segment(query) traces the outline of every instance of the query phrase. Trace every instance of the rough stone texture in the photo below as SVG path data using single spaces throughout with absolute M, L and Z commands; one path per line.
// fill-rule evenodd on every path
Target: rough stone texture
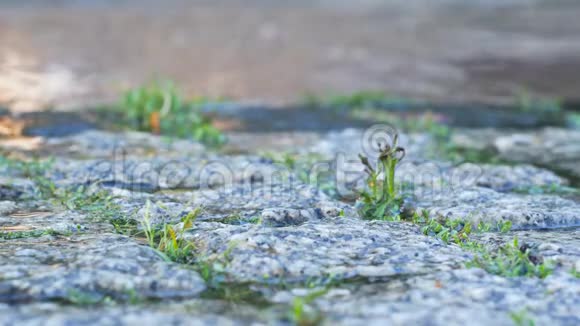
M 197 220 L 211 220 L 220 221 L 234 218 L 239 222 L 250 221 L 254 222 L 258 219 L 267 224 L 271 222 L 276 225 L 299 224 L 307 220 L 316 220 L 327 217 L 336 217 L 342 214 L 348 214 L 352 216 L 357 213 L 351 205 L 331 200 L 324 193 L 313 187 L 297 182 L 292 182 L 291 185 L 258 183 L 249 185 L 235 184 L 227 188 L 209 189 L 194 191 L 185 190 L 171 191 L 161 191 L 154 194 L 145 194 L 134 193 L 120 194 L 121 198 L 117 200 L 124 216 L 140 220 L 147 214 L 152 224 L 167 223 L 175 223 L 196 208 L 201 208 Z M 147 199 L 151 202 L 147 208 Z
M 260 225 L 251 225 L 216 227 L 212 224 L 201 224 L 198 229 L 191 231 L 189 238 L 198 243 L 204 255 L 220 257 L 227 248 L 232 248 L 226 266 L 227 275 L 229 279 L 237 281 L 262 281 L 270 279 L 304 281 L 312 277 L 334 276 L 340 279 L 360 276 L 369 277 L 383 277 L 427 273 L 437 270 L 446 270 L 457 268 L 471 256 L 453 245 L 446 245 L 439 240 L 424 236 L 417 227 L 408 224 L 381 222 L 371 222 L 345 217 L 306 223 L 299 226 L 278 227 L 274 228 Z
M 161 192 L 160 194 L 178 201 L 190 203 L 196 206 L 202 206 L 209 209 L 227 211 L 234 211 L 237 209 L 257 209 L 271 207 L 280 207 L 299 208 L 312 205 L 320 201 L 328 200 L 328 196 L 312 186 L 306 185 L 299 181 L 292 179 L 287 182 L 271 183 L 245 183 L 247 184 L 234 183 L 213 189 L 203 189 L 198 191 L 168 192 Z
M 514 133 L 514 131 L 508 130 L 503 130 L 492 128 L 470 129 L 458 129 L 460 128 L 454 130 L 451 136 L 451 142 L 455 145 L 461 148 L 468 148 L 476 150 L 494 150 L 494 142 L 497 137 L 508 137 Z
M 518 163 L 529 162 L 536 164 L 553 168 L 572 175 L 577 178 L 580 177 L 580 139 L 580 131 L 547 128 L 539 132 L 531 133 L 520 133 L 502 137 L 495 139 L 494 144 L 501 157 Z
M 57 182 L 64 185 L 96 185 L 111 188 L 127 189 L 132 191 L 151 192 L 159 190 L 176 189 L 195 189 L 222 186 L 229 187 L 234 184 L 243 182 L 247 183 L 264 182 L 272 183 L 281 178 L 287 178 L 291 172 L 285 167 L 255 156 L 242 156 L 236 157 L 210 154 L 212 155 L 178 156 L 169 159 L 164 155 L 157 156 L 152 158 L 141 158 L 117 156 L 100 160 L 60 160 L 56 162 L 51 177 Z
M 547 170 L 528 165 L 519 165 L 515 166 L 483 164 L 465 163 L 458 165 L 454 165 L 447 162 L 427 161 L 402 161 L 396 172 L 399 180 L 407 186 L 416 186 L 424 191 L 426 187 L 431 187 L 434 192 L 455 192 L 475 186 L 492 189 L 499 192 L 509 192 L 528 189 L 536 187 L 555 187 L 568 185 L 568 181 Z
M 8 177 L 0 176 L 0 199 L 15 200 L 29 198 L 34 198 L 38 191 L 36 186 L 34 182 L 28 179 L 17 177 Z
M 478 234 L 476 239 L 493 250 L 517 236 L 523 244 L 529 245 L 534 256 L 558 262 L 555 272 L 544 280 L 496 277 L 478 269 L 464 269 L 464 264 L 473 258 L 472 253 L 423 234 L 419 228 L 409 223 L 360 220 L 352 203 L 334 200 L 316 187 L 306 184 L 300 174 L 270 160 L 250 155 L 227 155 L 202 152 L 196 143 L 185 142 L 176 147 L 162 145 L 162 138 L 140 134 L 115 134 L 96 132 L 49 142 L 57 155 L 45 174 L 59 186 L 93 185 L 89 190 L 107 190 L 116 196 L 120 216 L 141 220 L 147 212 L 153 224 L 174 223 L 196 207 L 204 208 L 186 238 L 195 242 L 198 251 L 193 258 L 210 261 L 220 279 L 232 282 L 221 285 L 232 293 L 212 298 L 208 286 L 192 268 L 167 262 L 139 238 L 115 234 L 111 224 L 76 211 L 70 211 L 57 201 L 39 200 L 34 182 L 6 169 L 0 181 L 0 231 L 25 233 L 19 239 L 0 239 L 0 324 L 23 323 L 33 325 L 169 323 L 182 324 L 287 324 L 294 298 L 314 292 L 318 283 L 334 279 L 330 291 L 304 308 L 321 312 L 326 325 L 403 324 L 446 325 L 450 324 L 511 325 L 510 313 L 525 310 L 537 324 L 577 325 L 579 321 L 580 281 L 569 272 L 575 267 L 580 270 L 578 229 L 512 231 L 507 234 Z M 401 141 L 410 151 L 397 173 L 405 186 L 415 191 L 416 199 L 409 203 L 438 215 L 491 222 L 510 219 L 516 228 L 567 227 L 580 224 L 580 204 L 554 195 L 519 195 L 512 192 L 521 188 L 566 185 L 566 181 L 551 172 L 531 166 L 460 165 L 430 161 L 421 156 L 431 139 L 424 135 L 401 136 Z M 361 165 L 354 156 L 360 151 L 361 130 L 326 134 L 303 153 L 316 153 L 311 158 L 327 160 L 343 149 L 348 155 L 353 173 L 343 177 L 356 183 L 361 177 Z M 251 297 L 263 300 L 259 304 L 236 299 L 239 284 L 252 288 Z M 130 149 L 126 160 L 110 157 L 118 143 Z M 57 235 L 26 235 L 26 231 L 50 231 Z M 149 154 L 149 146 L 159 148 Z M 200 177 L 205 166 L 206 178 Z
M 527 246 L 530 250 L 530 255 L 543 260 L 550 260 L 558 264 L 565 271 L 569 271 L 575 269 L 580 272 L 580 228 L 570 228 L 566 229 L 562 229 L 544 230 L 540 232 L 528 231 L 514 231 L 506 234 L 498 233 L 484 233 L 475 235 L 474 239 L 490 247 L 492 250 L 496 248 L 512 241 L 514 237 L 518 237 L 518 243 L 522 246 Z
M 484 147 L 491 148 L 497 151 L 502 159 L 518 163 L 530 163 L 556 170 L 567 174 L 576 178 L 580 178 L 580 137 L 580 131 L 552 128 L 547 128 L 539 131 L 507 133 L 503 131 L 492 130 L 472 131 L 462 131 L 459 135 L 455 137 L 455 141 L 465 147 L 474 148 L 480 148 Z
M 30 231 L 34 230 L 39 231 L 54 231 L 60 233 L 73 233 L 90 229 L 93 231 L 110 231 L 111 227 L 107 224 L 88 224 L 88 219 L 83 215 L 72 212 L 55 212 L 44 210 L 33 210 L 23 209 L 23 210 L 14 211 L 8 214 L 0 214 L 0 231 Z
M 0 202 L 0 231 L 9 232 L 23 232 L 34 231 L 36 234 L 43 231 L 48 232 L 54 232 L 62 234 L 70 234 L 80 232 L 86 232 L 95 233 L 104 232 L 108 233 L 114 231 L 113 227 L 108 221 L 104 221 L 97 216 L 90 216 L 74 211 L 68 210 L 64 205 L 57 201 L 40 199 L 36 197 L 27 197 L 16 202 L 10 201 L 6 201 Z
M 115 299 L 128 300 L 132 295 L 141 298 L 167 298 L 196 297 L 205 287 L 203 280 L 194 271 L 186 269 L 176 264 L 168 264 L 152 249 L 124 236 L 109 234 L 75 235 L 67 237 L 53 237 L 49 236 L 2 241 L 0 248 L 0 260 L 4 262 L 0 268 L 0 301 L 8 303 L 51 300 L 75 301 L 75 295 L 79 293 L 96 301 L 111 297 Z
M 198 155 L 205 151 L 204 145 L 186 140 L 174 139 L 168 139 L 163 137 L 135 131 L 119 133 L 114 133 L 96 130 L 88 130 L 71 136 L 47 139 L 44 143 L 41 148 L 53 154 L 64 155 L 85 159 L 90 158 L 112 158 L 122 159 L 124 152 L 128 155 L 137 155 L 143 157 L 155 155 L 164 157 L 171 156 Z
M 313 218 L 313 214 L 307 210 L 285 209 L 271 209 L 265 209 L 261 214 L 261 224 L 268 226 L 281 226 L 298 225 L 302 224 L 308 220 L 309 218 Z
M 0 306 L 0 325 L 7 325 L 92 325 L 101 325 L 105 324 L 126 325 L 144 324 L 196 325 L 246 325 L 253 322 L 266 322 L 266 318 L 260 316 L 257 310 L 249 306 L 241 306 L 240 304 L 230 305 L 224 302 L 199 300 L 187 300 L 183 302 L 167 302 L 160 304 L 148 304 L 101 306 L 95 306 L 90 309 L 72 306 L 62 306 L 50 303 L 28 304 L 17 306 Z
M 552 172 L 547 170 L 524 164 L 515 166 L 479 164 L 477 165 L 481 170 L 481 174 L 476 180 L 476 185 L 482 187 L 490 188 L 500 192 L 504 192 L 535 187 L 546 187 L 567 185 L 568 181 Z M 472 170 L 472 164 L 464 164 L 456 168 L 455 175 L 463 175 L 464 171 L 468 173 Z
M 493 223 L 510 219 L 516 228 L 560 227 L 580 224 L 580 205 L 573 201 L 554 196 L 527 195 L 504 193 L 536 187 L 555 187 L 567 185 L 568 181 L 550 171 L 525 164 L 513 166 L 466 163 L 456 166 L 450 163 L 424 159 L 426 148 L 429 144 L 429 137 L 419 135 L 401 136 L 401 144 L 408 149 L 408 156 L 398 165 L 397 176 L 401 188 L 415 196 L 415 206 L 427 209 L 435 215 L 470 220 L 477 222 L 481 220 Z M 364 188 L 364 167 L 353 155 L 362 151 L 361 139 L 366 139 L 362 131 L 348 130 L 338 133 L 329 133 L 320 142 L 313 146 L 313 152 L 329 155 L 328 153 L 350 153 L 344 164 L 337 163 L 338 175 L 338 183 L 344 190 L 353 187 L 360 189 Z
M 8 214 L 16 210 L 17 206 L 13 201 L 0 201 L 0 215 L 3 215 Z
M 424 191 L 426 186 L 432 187 L 434 192 L 449 191 L 477 186 L 489 188 L 502 192 L 506 192 L 533 187 L 545 187 L 567 185 L 568 181 L 552 172 L 526 164 L 514 166 L 467 163 L 456 165 L 443 161 L 435 160 L 430 157 L 429 147 L 434 145 L 431 137 L 425 134 L 415 134 L 407 135 L 401 134 L 399 144 L 406 149 L 406 155 L 397 168 L 398 179 L 404 187 L 420 186 Z M 319 154 L 328 159 L 332 159 L 337 171 L 336 177 L 344 192 L 348 194 L 348 189 L 354 186 L 360 189 L 364 182 L 364 168 L 358 157 L 359 153 L 366 154 L 373 163 L 372 157 L 376 157 L 376 149 L 368 144 L 375 144 L 376 140 L 384 140 L 385 133 L 380 130 L 389 130 L 380 127 L 377 132 L 364 135 L 364 131 L 350 129 L 340 132 L 332 132 L 327 134 L 310 148 L 306 152 Z
M 331 159 L 335 158 L 339 155 L 343 155 L 346 160 L 350 160 L 359 161 L 358 154 L 361 153 L 370 157 L 377 156 L 377 142 L 386 143 L 392 143 L 392 137 L 397 131 L 394 126 L 383 124 L 378 124 L 366 130 L 354 129 L 346 129 L 342 131 L 330 132 L 307 148 L 303 149 L 303 152 L 310 153 L 315 153 Z M 405 148 L 407 157 L 412 159 L 420 157 L 424 157 L 427 148 L 433 144 L 431 137 L 425 134 L 412 134 L 408 135 L 399 133 L 399 146 Z
M 263 152 L 275 152 L 296 151 L 296 149 L 308 147 L 313 143 L 318 141 L 321 137 L 320 133 L 316 132 L 299 131 L 291 132 L 269 132 L 265 133 L 245 132 L 238 132 L 232 131 L 227 133 L 228 137 L 228 141 L 225 145 L 224 151 L 235 153 L 255 153 L 257 150 Z M 228 114 L 220 112 L 220 117 Z M 237 111 L 233 114 L 239 114 Z
M 418 207 L 428 210 L 432 215 L 455 219 L 466 219 L 476 223 L 480 221 L 495 223 L 502 221 L 512 221 L 514 228 L 541 228 L 575 226 L 580 225 L 580 204 L 573 201 L 554 196 L 542 195 L 531 195 L 503 194 L 487 188 L 475 187 L 468 189 L 461 189 L 452 193 L 438 194 L 431 196 L 424 195 L 417 203 Z
M 314 308 L 322 313 L 322 325 L 406 325 L 410 324 L 431 325 L 507 325 L 515 324 L 509 314 L 525 312 L 525 318 L 539 324 L 574 325 L 580 321 L 576 308 L 579 303 L 580 281 L 564 274 L 551 276 L 542 281 L 524 278 L 508 279 L 490 275 L 478 269 L 437 272 L 429 275 L 388 279 L 382 282 L 340 284 L 304 308 Z M 182 302 L 144 305 L 99 307 L 88 310 L 81 307 L 63 307 L 53 304 L 34 304 L 15 307 L 0 306 L 0 324 L 10 324 L 16 321 L 32 325 L 50 324 L 59 325 L 74 323 L 100 324 L 105 323 L 128 324 L 139 322 L 158 323 L 192 324 L 196 325 L 265 323 L 276 325 L 288 325 L 283 321 L 291 309 L 291 302 L 295 297 L 307 295 L 319 289 L 297 288 L 273 292 L 263 288 L 263 294 L 276 305 L 269 309 L 258 310 L 243 304 L 228 304 L 220 301 L 188 300 Z
M 315 304 L 328 315 L 328 324 L 354 325 L 383 325 L 387 324 L 402 325 L 416 324 L 423 325 L 514 325 L 509 313 L 519 313 L 524 310 L 528 312 L 524 315 L 538 324 L 574 325 L 580 323 L 580 317 L 575 308 L 580 302 L 580 280 L 565 274 L 550 276 L 545 281 L 523 278 L 508 279 L 491 275 L 478 269 L 443 272 L 402 280 L 396 280 L 382 284 L 368 284 L 341 291 L 330 292 Z

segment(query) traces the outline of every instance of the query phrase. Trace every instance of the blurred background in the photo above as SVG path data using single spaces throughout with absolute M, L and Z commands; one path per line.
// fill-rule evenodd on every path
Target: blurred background
M 0 5 L 0 106 L 11 112 L 26 112 L 42 110 L 78 110 L 118 101 L 119 94 L 138 85 L 159 79 L 174 81 L 186 98 L 205 96 L 224 98 L 240 103 L 266 103 L 270 108 L 308 102 L 303 99 L 372 90 L 386 93 L 399 98 L 425 101 L 435 108 L 440 104 L 457 112 L 481 111 L 481 105 L 505 108 L 533 101 L 556 102 L 566 110 L 578 110 L 580 98 L 580 0 L 361 0 L 357 1 L 337 0 L 234 0 L 206 1 L 170 0 L 164 1 L 142 0 L 1 0 Z

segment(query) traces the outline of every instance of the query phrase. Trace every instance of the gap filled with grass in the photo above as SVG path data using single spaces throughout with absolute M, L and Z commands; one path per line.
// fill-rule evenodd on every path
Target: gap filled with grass
M 0 231 L 0 239 L 5 240 L 21 239 L 28 238 L 36 238 L 44 236 L 67 236 L 72 234 L 72 232 L 62 232 L 51 229 L 41 230 L 17 231 Z
M 103 189 L 90 189 L 84 186 L 62 187 L 57 186 L 47 175 L 47 171 L 52 167 L 54 160 L 50 159 L 45 160 L 33 159 L 28 161 L 13 159 L 0 155 L 0 167 L 11 169 L 16 173 L 34 182 L 36 187 L 33 199 L 43 199 L 51 202 L 68 210 L 81 212 L 88 215 L 92 218 L 98 220 L 109 220 L 115 218 L 119 215 L 120 209 L 119 205 L 114 202 L 114 197 L 107 191 Z

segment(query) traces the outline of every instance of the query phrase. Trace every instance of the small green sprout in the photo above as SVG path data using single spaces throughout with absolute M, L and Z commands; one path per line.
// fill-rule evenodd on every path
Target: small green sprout
M 239 243 L 235 241 L 231 241 L 223 252 L 219 256 L 210 258 L 204 257 L 197 257 L 194 262 L 196 270 L 204 280 L 209 287 L 215 290 L 218 290 L 222 288 L 222 283 L 226 281 L 225 269 L 232 259 L 231 253 Z
M 150 213 L 150 201 L 146 201 L 146 206 L 145 213 L 141 223 L 144 232 L 149 246 L 157 251 L 166 261 L 186 262 L 195 248 L 193 243 L 184 239 L 183 236 L 185 232 L 193 227 L 193 223 L 200 213 L 199 207 L 186 215 L 182 220 L 182 225 L 180 229 L 176 231 L 175 227 L 165 223 L 160 229 L 151 224 Z
M 516 326 L 533 326 L 536 324 L 533 320 L 529 315 L 526 309 L 523 309 L 523 310 L 515 312 L 510 312 L 510 317 Z
M 500 232 L 502 233 L 506 233 L 510 231 L 512 227 L 512 222 L 508 220 L 506 221 L 498 222 L 498 227 Z
M 289 313 L 289 318 L 295 326 L 296 325 L 303 326 L 318 325 L 322 322 L 323 318 L 322 314 L 314 309 L 311 308 L 310 305 L 314 300 L 324 295 L 328 292 L 328 288 L 322 288 L 324 289 L 316 290 L 311 292 L 305 296 L 299 296 L 294 298 L 291 309 Z
M 366 219 L 389 220 L 400 220 L 399 215 L 402 199 L 396 192 L 395 171 L 397 164 L 405 157 L 405 150 L 401 147 L 397 147 L 398 136 L 394 135 L 392 146 L 387 144 L 386 145 L 378 144 L 380 152 L 378 160 L 377 170 L 371 165 L 367 157 L 359 155 L 360 160 L 365 167 L 365 171 L 368 175 L 367 180 L 367 184 L 369 191 L 362 191 L 359 203 L 361 216 Z M 382 181 L 379 177 L 383 175 Z
M 481 233 L 485 233 L 495 231 L 503 233 L 505 233 L 509 232 L 512 228 L 512 223 L 509 219 L 505 221 L 500 221 L 495 224 L 495 227 L 492 223 L 480 221 L 477 226 L 477 231 Z
M 426 235 L 433 235 L 442 240 L 446 243 L 452 242 L 460 245 L 467 241 L 472 229 L 471 223 L 460 220 L 446 220 L 445 222 L 441 223 L 434 219 L 430 219 L 425 226 L 422 227 L 422 232 Z

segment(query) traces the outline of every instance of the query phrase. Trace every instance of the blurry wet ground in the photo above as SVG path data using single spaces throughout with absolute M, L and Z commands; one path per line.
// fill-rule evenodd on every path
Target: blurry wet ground
M 196 94 L 230 96 L 236 99 L 263 99 L 270 103 L 300 99 L 306 93 L 342 93 L 362 89 L 378 89 L 409 97 L 449 102 L 512 103 L 514 95 L 524 91 L 543 96 L 562 98 L 572 103 L 579 100 L 580 74 L 580 2 L 560 0 L 461 1 L 457 0 L 370 1 L 264 1 L 260 0 L 198 1 L 93 1 L 14 1 L 0 2 L 0 102 L 13 109 L 28 110 L 57 106 L 81 107 L 88 103 L 116 100 L 119 90 L 158 77 L 173 79 L 192 96 Z

